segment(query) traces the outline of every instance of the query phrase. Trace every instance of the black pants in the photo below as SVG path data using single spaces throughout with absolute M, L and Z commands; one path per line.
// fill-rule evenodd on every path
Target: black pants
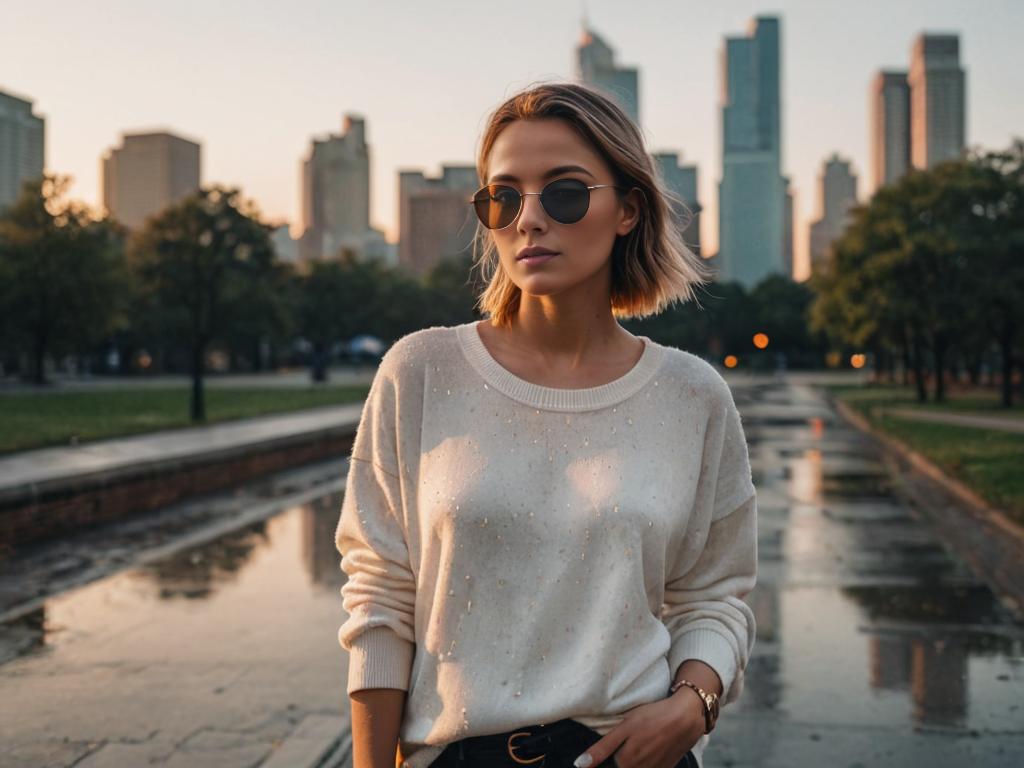
M 602 738 L 601 734 L 573 719 L 564 719 L 553 723 L 522 727 L 504 733 L 470 737 L 449 744 L 429 768 L 521 768 L 524 764 L 530 768 L 572 768 L 575 758 Z M 674 768 L 697 768 L 697 761 L 692 752 L 688 752 Z M 619 768 L 614 755 L 593 768 Z M 515 761 L 509 751 L 510 737 L 522 733 L 511 740 L 512 750 L 520 762 Z

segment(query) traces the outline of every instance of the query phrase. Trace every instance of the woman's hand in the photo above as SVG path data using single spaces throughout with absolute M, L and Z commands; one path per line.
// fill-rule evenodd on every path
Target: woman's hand
M 577 758 L 573 765 L 579 768 L 596 767 L 614 754 L 614 761 L 618 768 L 674 768 L 705 732 L 704 705 L 697 693 L 684 685 L 670 697 L 630 709 L 621 722 Z

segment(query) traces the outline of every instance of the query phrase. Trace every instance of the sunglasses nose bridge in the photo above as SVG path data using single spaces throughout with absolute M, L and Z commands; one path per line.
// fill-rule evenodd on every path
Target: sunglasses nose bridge
M 531 221 L 531 217 L 541 221 L 549 215 L 547 211 L 541 203 L 541 197 L 542 192 L 527 192 L 521 194 L 519 209 L 513 223 L 519 220 L 520 224 Z M 530 201 L 529 197 L 536 197 L 536 200 Z

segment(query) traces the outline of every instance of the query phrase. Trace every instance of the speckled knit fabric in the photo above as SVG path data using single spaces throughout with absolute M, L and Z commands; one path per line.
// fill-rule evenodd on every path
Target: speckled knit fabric
M 724 683 L 723 706 L 738 699 L 755 636 L 754 614 L 742 599 L 754 586 L 757 573 L 756 497 L 739 413 L 726 383 L 713 367 L 698 357 L 641 336 L 646 347 L 635 367 L 615 381 L 593 388 L 563 389 L 531 384 L 502 367 L 484 346 L 475 323 L 427 328 L 403 336 L 386 353 L 372 383 L 353 446 L 336 539 L 347 581 L 340 591 L 347 616 L 337 635 L 349 655 L 348 693 L 365 688 L 394 688 L 408 691 L 400 733 L 400 756 L 408 768 L 426 768 L 451 741 L 571 717 L 605 735 L 631 708 L 664 698 L 679 663 L 695 657 L 715 668 Z M 705 734 L 693 749 L 699 761 L 710 736 Z

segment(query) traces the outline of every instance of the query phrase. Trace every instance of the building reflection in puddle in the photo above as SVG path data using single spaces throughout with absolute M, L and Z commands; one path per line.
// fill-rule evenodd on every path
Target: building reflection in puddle
M 811 415 L 799 426 L 783 414 L 764 418 L 744 415 L 759 498 L 759 582 L 747 598 L 758 621 L 758 637 L 739 711 L 773 710 L 794 721 L 894 727 L 951 729 L 956 732 L 990 729 L 1011 731 L 1020 725 L 1020 665 L 1024 632 L 991 591 L 944 547 L 895 494 L 889 479 L 862 436 L 842 424 Z M 766 728 L 763 746 L 778 740 Z M 745 720 L 743 728 L 755 727 L 755 720 Z
M 231 532 L 201 545 L 187 548 L 46 600 L 39 608 L 0 627 L 0 665 L 26 656 L 87 648 L 90 643 L 116 643 L 123 634 L 132 635 L 133 626 L 143 621 L 166 630 L 152 635 L 153 645 L 126 642 L 122 649 L 126 658 L 151 654 L 161 649 L 172 655 L 187 636 L 191 647 L 203 647 L 211 659 L 226 654 L 230 647 L 216 627 L 230 625 L 243 631 L 245 623 L 265 620 L 264 613 L 274 605 L 292 605 L 301 600 L 325 601 L 336 613 L 341 614 L 339 590 L 344 578 L 334 540 L 341 498 L 334 493 Z M 211 640 L 203 646 L 203 635 Z

